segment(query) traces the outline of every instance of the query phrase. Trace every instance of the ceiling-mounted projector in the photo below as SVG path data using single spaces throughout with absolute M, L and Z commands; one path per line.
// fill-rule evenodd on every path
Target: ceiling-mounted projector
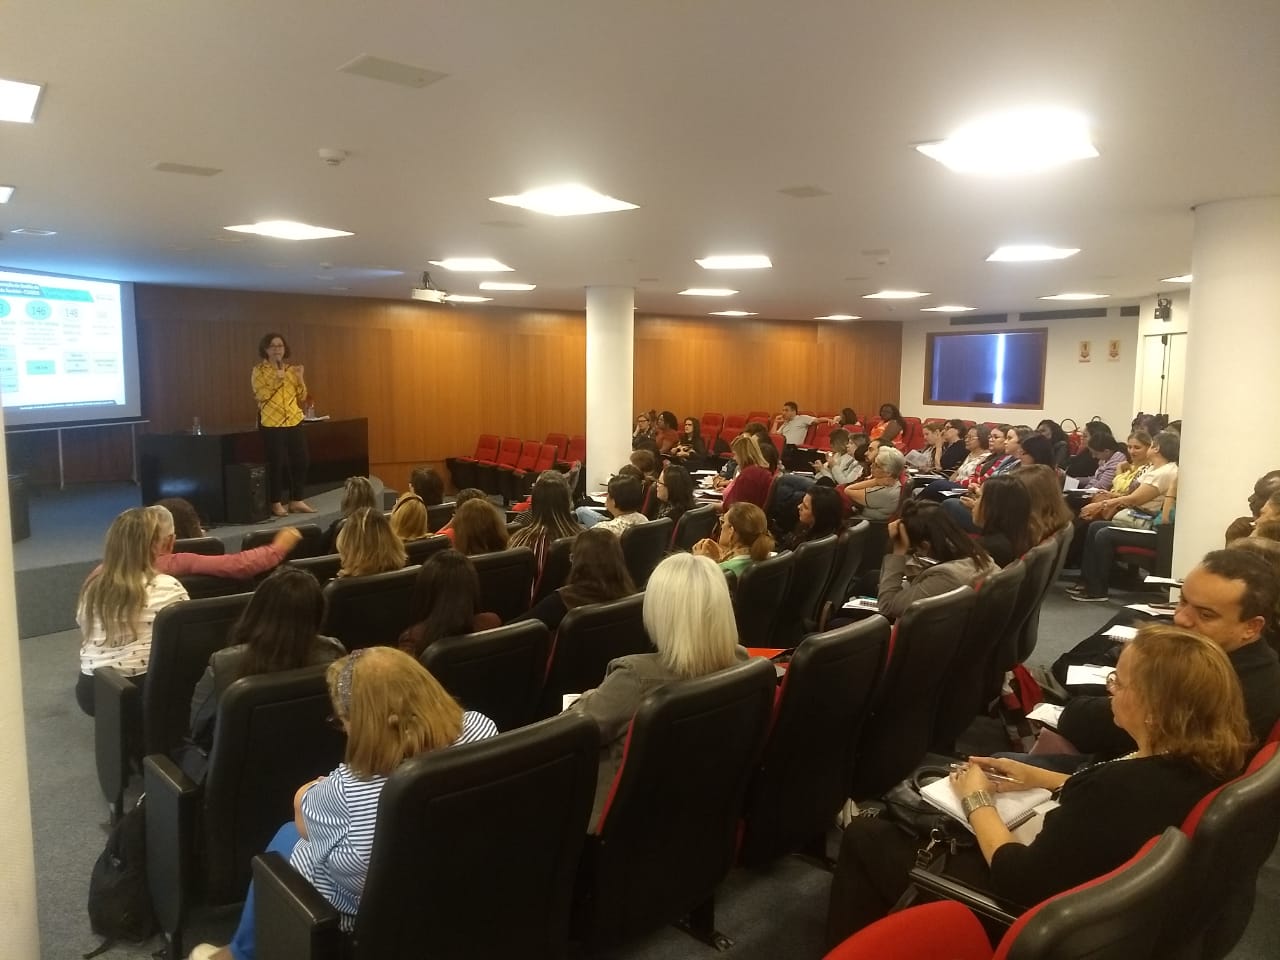
M 446 303 L 449 295 L 447 291 L 437 288 L 430 276 L 429 272 L 423 271 L 421 278 L 421 286 L 411 290 L 411 297 L 416 300 L 434 303 Z

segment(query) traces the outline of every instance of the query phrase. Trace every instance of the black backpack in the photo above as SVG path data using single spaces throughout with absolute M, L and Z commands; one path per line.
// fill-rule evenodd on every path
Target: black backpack
M 106 939 L 96 950 L 84 955 L 87 960 L 109 949 L 119 940 L 138 942 L 150 939 L 157 927 L 148 889 L 146 874 L 146 828 L 144 803 L 141 798 L 136 806 L 124 815 L 109 833 L 105 848 L 94 865 L 89 886 L 88 910 L 92 931 Z

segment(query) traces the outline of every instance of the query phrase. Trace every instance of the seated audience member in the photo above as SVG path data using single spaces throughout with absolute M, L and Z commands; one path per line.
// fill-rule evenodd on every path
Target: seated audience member
M 198 575 L 243 580 L 247 580 L 273 569 L 283 563 L 302 537 L 295 526 L 282 527 L 274 536 L 271 543 L 264 546 L 230 554 L 212 555 L 172 552 L 176 539 L 174 519 L 166 508 L 158 503 L 145 509 L 154 513 L 158 540 L 153 545 L 153 565 L 156 571 L 176 577 Z
M 1051 419 L 1044 419 L 1037 426 L 1037 432 L 1051 442 L 1053 451 L 1053 461 L 1050 465 L 1057 469 L 1064 468 L 1069 457 L 1069 443 L 1066 435 L 1059 423 Z
M 679 440 L 672 448 L 669 454 L 671 460 L 675 461 L 689 469 L 700 469 L 707 456 L 706 446 L 701 434 L 700 419 L 693 417 L 686 417 L 683 424 L 683 428 Z
M 843 486 L 858 481 L 863 470 L 849 444 L 850 436 L 844 429 L 836 428 L 829 436 L 831 450 L 824 460 L 815 460 L 811 465 L 816 478 L 827 477 L 837 486 Z
M 1007 436 L 1010 429 L 1002 425 L 990 430 L 983 425 L 970 429 L 976 433 L 977 448 L 980 452 L 975 464 L 969 468 L 966 475 L 964 464 L 958 469 L 956 479 L 950 480 L 941 479 L 933 481 L 920 492 L 918 499 L 941 501 L 946 500 L 945 491 L 957 489 L 975 491 L 988 477 L 1011 470 L 1018 462 L 1017 457 L 1007 450 Z M 975 450 L 971 449 L 968 464 L 974 457 Z
M 1280 520 L 1259 520 L 1254 526 L 1253 530 L 1247 539 L 1258 539 L 1274 541 L 1280 541 Z
M 887 521 L 898 512 L 902 492 L 901 475 L 906 463 L 902 454 L 890 445 L 879 449 L 872 464 L 869 478 L 846 486 L 844 490 L 861 519 Z
M 605 505 L 609 518 L 602 519 L 599 513 L 589 508 L 578 508 L 577 517 L 589 529 L 599 527 L 619 536 L 629 527 L 646 522 L 650 519 L 641 512 L 644 498 L 643 486 L 638 479 L 621 472 L 609 480 Z
M 741 502 L 729 507 L 721 521 L 719 541 L 704 539 L 697 542 L 692 549 L 695 554 L 708 557 L 718 563 L 722 570 L 740 575 L 746 567 L 768 558 L 775 546 L 774 541 L 768 530 L 767 519 L 763 510 L 754 504 Z
M 836 423 L 850 432 L 855 426 L 859 424 L 858 416 L 853 408 L 849 407 L 844 407 L 841 411 L 834 419 Z
M 1078 453 L 1069 457 L 1065 469 L 1067 475 L 1081 479 L 1090 477 L 1098 470 L 1098 460 L 1089 450 L 1090 445 L 1097 443 L 1099 439 L 1115 436 L 1109 425 L 1099 420 L 1086 422 L 1082 428 L 1085 440 L 1085 444 Z
M 438 473 L 429 467 L 418 467 L 413 470 L 410 476 L 410 489 L 421 498 L 426 506 L 436 506 L 444 503 L 444 482 Z
M 182 498 L 165 498 L 158 501 L 153 505 L 163 507 L 169 511 L 173 520 L 175 536 L 180 540 L 199 538 L 206 535 L 197 512 L 190 502 Z
M 783 541 L 782 548 L 793 550 L 803 543 L 839 533 L 843 529 L 845 506 L 844 501 L 834 487 L 815 483 L 805 494 L 797 508 L 797 525 Z
M 1032 545 L 1031 524 L 1031 495 L 1019 475 L 1005 475 L 994 477 L 984 485 L 982 495 L 975 505 L 973 520 L 982 532 L 977 541 L 1000 568 L 1006 567 L 1027 552 Z
M 145 680 L 155 616 L 163 607 L 188 598 L 187 591 L 175 577 L 157 571 L 154 565 L 155 545 L 161 535 L 161 518 L 169 513 L 161 507 L 127 509 L 113 521 L 106 534 L 102 564 L 91 573 L 79 592 L 76 617 L 82 636 L 79 671 L 75 694 L 78 705 L 87 715 L 94 716 L 94 671 L 101 667 L 113 666 L 140 686 Z
M 726 578 L 709 558 L 679 552 L 663 560 L 653 572 L 644 595 L 643 616 L 645 629 L 658 652 L 630 655 L 613 660 L 600 687 L 585 692 L 569 709 L 584 713 L 598 724 L 602 753 L 589 832 L 595 831 L 615 776 L 622 762 L 627 734 L 633 715 L 648 695 L 669 684 L 704 676 L 727 668 L 747 654 L 737 644 L 738 634 Z
M 338 534 L 348 518 L 359 508 L 378 508 L 377 497 L 369 478 L 361 476 L 352 476 L 345 481 L 343 496 L 340 505 L 340 517 L 332 522 L 325 532 L 321 549 L 321 554 L 330 554 L 335 552 Z
M 1089 452 L 1097 460 L 1098 466 L 1094 474 L 1081 483 L 1081 487 L 1105 491 L 1110 489 L 1117 473 L 1127 462 L 1127 446 L 1121 444 L 1111 435 L 1096 434 L 1090 441 Z
M 1008 759 L 975 757 L 952 777 L 952 786 L 967 815 L 978 845 L 947 858 L 946 874 L 1025 907 L 1111 871 L 1133 856 L 1149 839 L 1171 826 L 1177 827 L 1202 797 L 1241 771 L 1249 743 L 1240 691 L 1227 657 L 1218 646 L 1187 630 L 1155 624 L 1144 628 L 1122 653 L 1111 689 L 1113 722 L 1135 740 L 1137 749 L 1121 760 L 1091 767 L 1069 776 Z M 882 818 L 855 818 L 845 832 L 832 887 L 827 936 L 832 944 L 886 914 L 906 889 L 919 843 Z M 1002 822 L 992 799 L 1002 790 L 1041 787 L 1059 792 L 1059 807 L 1045 815 L 1042 830 L 1028 845 L 1018 841 Z M 1012 783 L 989 778 L 988 770 L 1013 779 Z
M 665 456 L 669 454 L 671 450 L 680 440 L 680 433 L 678 421 L 674 413 L 670 411 L 664 411 L 658 416 L 657 427 L 654 438 L 659 454 Z
M 403 544 L 392 530 L 389 522 L 381 511 L 375 508 L 361 507 L 354 512 L 338 533 L 336 548 L 341 562 L 338 577 L 365 576 L 404 568 L 407 558 Z
M 979 424 L 965 429 L 962 440 L 964 457 L 949 475 L 950 481 L 961 486 L 973 476 L 978 467 L 990 454 L 989 442 L 990 430 L 984 425 Z
M 1022 484 L 1028 493 L 1030 504 L 1030 522 L 1028 531 L 1032 547 L 1048 539 L 1070 524 L 1072 520 L 1070 509 L 1066 505 L 1057 471 L 1047 465 L 1037 464 L 1021 467 L 1009 477 Z M 982 492 L 986 495 L 986 484 Z
M 565 585 L 550 593 L 516 620 L 538 619 L 553 631 L 557 629 L 568 611 L 586 605 L 610 602 L 635 594 L 637 590 L 627 569 L 619 538 L 607 530 L 597 527 L 578 535 L 571 552 L 571 566 Z
M 533 551 L 536 562 L 535 582 L 541 576 L 550 547 L 555 540 L 577 536 L 585 529 L 574 516 L 568 483 L 564 475 L 552 470 L 543 471 L 532 487 L 528 523 L 510 536 L 508 547 L 528 547 Z
M 501 626 L 501 621 L 497 615 L 480 609 L 481 596 L 478 575 L 470 559 L 457 550 L 448 549 L 434 554 L 422 564 L 413 586 L 409 603 L 414 623 L 399 635 L 397 643 L 400 649 L 418 658 L 434 641 Z
M 326 601 L 319 583 L 310 572 L 285 566 L 274 572 L 261 583 L 230 633 L 228 646 L 213 653 L 193 693 L 190 710 L 190 740 L 206 753 L 212 747 L 217 707 L 223 693 L 231 683 L 240 678 L 328 663 L 344 655 L 346 651 L 339 640 L 320 634 L 326 611 Z
M 903 508 L 901 519 L 890 522 L 888 532 L 890 550 L 882 560 L 878 592 L 878 606 L 880 614 L 892 618 L 900 617 L 915 600 L 942 594 L 962 585 L 972 586 L 995 571 L 996 567 L 984 548 L 957 526 L 937 504 L 908 501 Z
M 909 451 L 905 454 L 907 465 L 921 471 L 933 473 L 941 471 L 940 460 L 945 441 L 944 437 L 945 423 L 925 423 L 923 427 L 924 445 L 921 449 Z
M 1177 480 L 1180 440 L 1177 434 L 1166 431 L 1154 438 L 1150 456 L 1152 466 L 1133 493 L 1086 506 L 1081 511 L 1081 519 L 1101 518 L 1089 524 L 1081 560 L 1081 581 L 1067 591 L 1073 599 L 1085 601 L 1106 601 L 1108 594 L 1108 580 L 1116 547 L 1120 545 L 1147 545 L 1148 538 Z
M 763 509 L 768 499 L 769 492 L 773 482 L 773 471 L 756 435 L 744 432 L 735 437 L 731 445 L 734 459 L 738 466 L 734 479 L 723 488 L 724 496 L 717 508 L 722 513 L 736 502 L 752 503 Z
M 394 504 L 390 516 L 390 524 L 393 531 L 404 542 L 419 540 L 431 535 L 428 526 L 428 517 L 427 506 L 422 497 L 413 491 L 401 495 Z
M 657 519 L 670 518 L 675 525 L 684 513 L 696 506 L 694 494 L 695 490 L 693 478 L 687 469 L 679 464 L 671 463 L 663 471 L 657 482 L 656 493 L 660 505 L 657 514 Z
M 473 556 L 484 553 L 501 551 L 508 548 L 509 537 L 504 514 L 486 499 L 469 500 L 456 510 L 453 520 L 455 548 L 466 556 Z
M 353 929 L 372 853 L 380 793 L 391 773 L 404 761 L 434 750 L 497 736 L 495 724 L 480 712 L 465 711 L 421 664 L 397 648 L 375 647 L 356 651 L 330 665 L 327 676 L 334 715 L 347 735 L 344 759 L 334 771 L 300 787 L 294 797 L 294 819 L 283 825 L 265 849 L 282 855 L 340 914 L 339 927 L 348 932 Z M 202 943 L 190 953 L 191 960 L 252 960 L 256 955 L 254 889 L 251 882 L 236 933 L 226 948 Z
M 1037 465 L 1047 466 L 1056 473 L 1056 468 L 1053 467 L 1053 458 L 1052 443 L 1042 436 L 1034 433 L 1019 442 L 1019 462 L 1022 467 Z
M 1244 709 L 1254 741 L 1262 743 L 1280 716 L 1280 658 L 1267 640 L 1276 635 L 1280 622 L 1280 584 L 1275 575 L 1275 568 L 1255 552 L 1233 548 L 1209 552 L 1185 578 L 1173 619 L 1175 625 L 1208 638 L 1225 652 L 1243 690 Z M 1105 761 L 1133 750 L 1133 740 L 1110 723 L 1110 705 L 1106 696 L 1074 696 L 1068 702 L 1059 721 L 1059 734 L 1086 757 L 1067 760 L 1076 765 L 1091 758 Z
M 786 401 L 783 405 L 782 412 L 774 416 L 773 425 L 774 432 L 781 434 L 784 441 L 784 449 L 779 452 L 783 463 L 790 469 L 803 469 L 806 464 L 804 457 L 797 449 L 805 444 L 809 429 L 815 423 L 835 423 L 835 418 L 822 418 L 798 413 L 798 404 L 794 401 Z
M 1269 567 L 1275 584 L 1280 584 L 1280 538 L 1246 537 L 1232 542 L 1227 549 L 1241 550 L 1262 560 Z M 1277 609 L 1274 617 L 1269 617 L 1261 638 L 1280 655 L 1280 585 L 1277 590 Z
M 1088 526 L 1092 519 L 1097 519 L 1101 508 L 1090 505 L 1124 496 L 1136 490 L 1143 476 L 1151 469 L 1150 450 L 1153 442 L 1151 436 L 1139 430 L 1128 437 L 1126 445 L 1129 460 L 1116 471 L 1109 490 L 1100 490 L 1092 495 L 1088 503 L 1082 505 L 1073 521 L 1074 531 L 1065 564 L 1067 568 L 1079 568 Z
M 772 443 L 766 440 L 763 440 L 759 443 L 761 452 L 765 459 L 767 468 L 771 474 L 776 476 L 779 472 L 781 463 L 780 453 Z
M 938 456 L 937 466 L 939 471 L 948 476 L 954 472 L 966 458 L 967 450 L 963 439 L 967 431 L 964 421 L 957 419 L 951 419 L 944 424 L 942 434 L 943 444 Z
M 632 446 L 634 450 L 641 441 L 653 441 L 655 436 L 656 431 L 648 412 L 643 412 L 637 415 L 632 437 Z
M 1247 501 L 1252 516 L 1236 518 L 1227 528 L 1225 539 L 1229 543 L 1238 538 L 1249 536 L 1254 523 L 1260 519 L 1270 500 L 1280 493 L 1280 470 L 1273 470 L 1263 475 L 1256 481 L 1251 495 Z M 1270 509 L 1275 515 L 1268 515 L 1266 519 L 1280 519 L 1280 499 Z
M 904 439 L 905 423 L 903 416 L 897 406 L 887 402 L 881 406 L 879 410 L 880 422 L 872 428 L 869 435 L 871 440 L 879 440 L 882 445 L 893 444 L 900 447 Z
M 642 484 L 642 511 L 648 519 L 653 519 L 658 508 L 658 503 L 655 489 L 657 480 L 663 463 L 655 453 L 642 447 L 634 450 L 629 459 L 629 464 L 636 469 Z M 619 472 L 626 471 L 626 465 Z
M 477 488 L 472 487 L 461 489 L 454 498 L 455 510 L 460 509 L 463 504 L 471 500 L 482 500 L 487 501 L 487 493 Z M 455 531 L 453 525 L 453 516 L 449 521 L 435 533 L 448 537 L 452 543 L 455 539 Z

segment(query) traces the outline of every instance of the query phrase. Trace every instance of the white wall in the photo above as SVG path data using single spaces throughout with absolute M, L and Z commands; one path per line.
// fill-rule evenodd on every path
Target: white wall
M 1136 347 L 1138 362 L 1134 384 L 1133 411 L 1158 412 L 1144 398 L 1144 383 L 1159 379 L 1161 351 L 1154 346 L 1148 349 L 1147 343 L 1152 338 L 1167 334 L 1185 337 L 1188 330 L 1190 293 L 1186 289 L 1175 292 L 1165 292 L 1141 301 L 1136 336 Z M 1185 376 L 1185 365 L 1181 361 L 1185 356 L 1185 338 L 1182 349 L 1172 353 L 1173 364 L 1165 373 L 1172 379 L 1165 411 L 1175 420 L 1182 418 L 1182 392 Z M 1167 321 L 1156 320 L 1154 314 L 1159 296 L 1171 299 L 1171 318 Z M 1144 355 L 1148 363 L 1143 363 Z
M 1106 318 L 1022 323 L 1012 316 L 1007 324 L 951 326 L 946 318 L 912 321 L 903 324 L 900 407 L 907 416 L 961 418 L 981 421 L 990 420 L 1035 425 L 1039 420 L 1071 418 L 1081 424 L 1097 415 L 1119 432 L 1126 430 L 1135 412 L 1134 407 L 1138 318 L 1120 318 L 1118 308 L 1110 308 Z M 996 332 L 1043 328 L 1049 330 L 1043 409 L 923 404 L 927 332 Z M 1091 341 L 1091 362 L 1081 363 L 1078 358 L 1079 341 Z M 1121 350 L 1118 360 L 1108 360 L 1108 341 L 1119 338 Z

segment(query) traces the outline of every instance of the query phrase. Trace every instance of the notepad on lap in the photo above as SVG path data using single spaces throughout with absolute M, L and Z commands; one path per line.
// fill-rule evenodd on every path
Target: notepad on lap
M 1027 822 L 1036 815 L 1035 807 L 1052 797 L 1050 791 L 1042 788 L 1031 788 L 1024 790 L 1000 792 L 993 795 L 997 811 L 1007 827 L 1012 830 Z M 938 810 L 951 816 L 972 831 L 949 779 L 941 778 L 921 788 L 920 792 L 923 799 Z

